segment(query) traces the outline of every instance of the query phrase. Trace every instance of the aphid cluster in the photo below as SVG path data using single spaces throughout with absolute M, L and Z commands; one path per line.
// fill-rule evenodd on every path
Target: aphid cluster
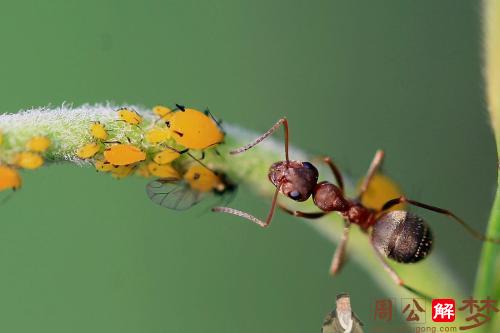
M 204 113 L 178 105 L 173 109 L 162 106 L 157 106 L 152 110 L 158 119 L 149 125 L 145 125 L 144 117 L 131 108 L 122 108 L 117 111 L 117 121 L 124 122 L 126 126 L 133 126 L 139 128 L 142 134 L 141 138 L 135 141 L 127 137 L 125 142 L 120 141 L 99 122 L 92 123 L 89 128 L 91 140 L 76 151 L 76 156 L 85 160 L 92 160 L 97 171 L 111 173 L 114 178 L 122 178 L 135 174 L 146 178 L 153 177 L 159 178 L 147 184 L 147 192 L 152 201 L 169 208 L 178 209 L 185 209 L 197 203 L 207 194 L 224 194 L 231 193 L 234 186 L 227 181 L 225 176 L 216 173 L 203 163 L 205 151 L 210 148 L 214 148 L 224 140 L 224 133 L 217 122 L 208 111 Z M 201 157 L 197 158 L 190 152 L 197 151 L 201 152 Z M 192 160 L 186 168 L 186 163 L 177 163 L 188 159 Z
M 4 147 L 8 142 L 9 137 L 5 137 L 0 131 L 0 191 L 17 190 L 22 186 L 22 179 L 18 170 L 21 169 L 33 170 L 42 166 L 44 162 L 44 156 L 51 144 L 50 139 L 44 136 L 34 136 L 26 142 L 23 150 L 19 151 L 12 155 L 6 156 L 3 155 Z

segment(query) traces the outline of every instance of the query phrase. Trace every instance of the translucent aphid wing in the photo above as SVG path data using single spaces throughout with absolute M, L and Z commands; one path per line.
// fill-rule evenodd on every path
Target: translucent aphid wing
M 146 191 L 149 198 L 158 205 L 171 209 L 178 210 L 185 210 L 199 203 L 204 197 L 204 193 L 192 189 L 186 182 L 181 180 L 157 179 L 147 184 Z

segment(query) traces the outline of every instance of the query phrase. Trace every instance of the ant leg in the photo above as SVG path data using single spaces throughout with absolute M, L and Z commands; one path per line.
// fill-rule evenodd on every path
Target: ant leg
M 323 160 L 329 167 L 334 176 L 336 180 L 337 183 L 343 194 L 344 190 L 344 185 L 343 178 L 339 170 L 330 157 L 324 157 Z
M 253 147 L 261 142 L 276 131 L 279 127 L 279 126 L 283 124 L 285 132 L 285 149 L 286 161 L 289 162 L 288 145 L 289 140 L 288 127 L 288 123 L 286 118 L 282 118 L 266 132 L 260 136 L 252 142 L 244 146 L 231 151 L 230 150 L 230 154 L 235 155 L 246 151 Z
M 482 241 L 486 241 L 500 244 L 500 239 L 497 239 L 485 236 L 471 227 L 461 219 L 452 212 L 448 210 L 441 208 L 425 204 L 414 200 L 408 199 L 404 196 L 389 200 L 382 206 L 381 212 L 387 210 L 396 205 L 400 203 L 405 203 L 425 209 L 448 216 L 453 220 L 461 225 L 475 238 Z
M 404 282 L 399 276 L 389 265 L 386 261 L 382 253 L 374 246 L 373 242 L 371 242 L 371 244 L 376 255 L 385 270 L 396 284 L 404 288 L 410 292 L 420 297 L 422 297 L 428 300 L 432 299 L 433 298 L 405 284 Z
M 339 273 L 345 261 L 345 253 L 350 227 L 350 223 L 346 221 L 344 225 L 344 228 L 342 236 L 339 244 L 335 252 L 331 263 L 329 273 L 330 271 L 330 275 L 334 276 L 338 273 Z
M 375 155 L 371 163 L 366 175 L 360 188 L 360 190 L 357 198 L 360 202 L 362 198 L 362 197 L 366 191 L 373 177 L 380 167 L 382 163 L 384 156 L 384 151 L 382 150 L 378 150 Z
M 277 202 L 277 198 L 281 185 L 281 183 L 276 189 L 275 193 L 273 197 L 271 208 L 265 221 L 263 221 L 248 213 L 235 209 L 227 207 L 216 207 L 212 208 L 212 212 L 219 212 L 226 213 L 238 216 L 246 219 L 260 226 L 260 227 L 265 228 L 269 226 L 271 222 L 276 206 Z
M 285 212 L 291 215 L 298 217 L 302 217 L 308 219 L 315 219 L 320 218 L 330 213 L 331 212 L 322 212 L 324 211 L 318 212 L 307 212 L 297 211 L 291 210 L 282 204 L 281 203 L 277 203 L 278 207 Z

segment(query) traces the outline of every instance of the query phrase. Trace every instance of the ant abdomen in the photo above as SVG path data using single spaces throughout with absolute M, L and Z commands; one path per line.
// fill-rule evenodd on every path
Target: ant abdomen
M 374 245 L 380 252 L 389 258 L 402 263 L 414 263 L 423 259 L 428 255 L 432 248 L 432 234 L 430 228 L 424 220 L 416 215 L 406 211 L 397 210 L 388 212 L 379 218 L 373 226 L 371 237 Z

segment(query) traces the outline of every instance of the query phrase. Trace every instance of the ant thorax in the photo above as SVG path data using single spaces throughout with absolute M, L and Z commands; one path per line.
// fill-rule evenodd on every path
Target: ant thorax
M 373 225 L 376 221 L 376 214 L 375 210 L 366 207 L 359 203 L 355 201 L 351 201 L 349 209 L 341 214 L 351 223 L 356 224 L 362 229 L 366 229 Z
M 310 162 L 292 161 L 278 161 L 271 166 L 268 173 L 269 180 L 279 189 L 281 193 L 293 200 L 301 202 L 307 200 L 312 194 L 317 182 L 319 174 L 317 169 Z

